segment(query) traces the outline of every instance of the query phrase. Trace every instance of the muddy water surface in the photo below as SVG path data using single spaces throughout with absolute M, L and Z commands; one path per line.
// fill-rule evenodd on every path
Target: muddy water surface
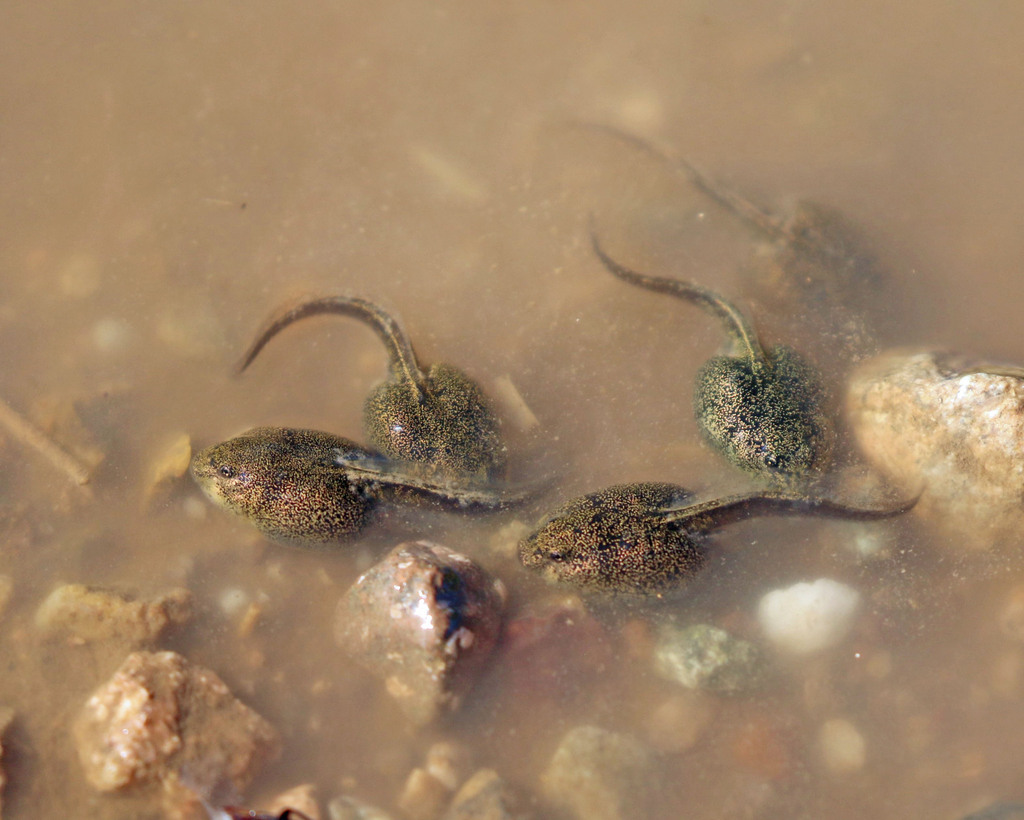
M 728 624 L 753 636 L 756 600 L 771 587 L 826 575 L 856 585 L 871 604 L 849 642 L 811 661 L 784 661 L 767 693 L 719 702 L 713 724 L 693 748 L 667 757 L 664 817 L 957 817 L 997 799 L 1024 799 L 1024 646 L 999 632 L 998 615 L 1024 568 L 1013 556 L 965 561 L 921 530 L 899 527 L 890 557 L 861 564 L 816 522 L 747 523 L 722 534 L 723 552 L 686 594 L 648 610 L 601 607 L 592 648 L 552 686 L 497 664 L 462 714 L 435 729 L 411 731 L 378 685 L 336 650 L 329 625 L 338 597 L 372 558 L 403 537 L 430 537 L 475 556 L 510 585 L 514 613 L 550 596 L 501 550 L 500 529 L 569 496 L 621 481 L 669 480 L 714 493 L 736 490 L 746 481 L 699 444 L 689 402 L 693 373 L 722 337 L 700 312 L 613 281 L 591 255 L 585 230 L 593 211 L 617 257 L 655 273 L 692 277 L 741 299 L 739 270 L 758 238 L 649 157 L 571 123 L 603 121 L 655 139 L 780 213 L 804 196 L 831 204 L 862 226 L 896 278 L 912 293 L 892 342 L 930 342 L 1021 363 L 1019 265 L 1024 253 L 1021 156 L 1024 13 L 1013 3 L 766 2 L 690 1 L 641 3 L 6 3 L 0 43 L 0 350 L 0 397 L 86 460 L 102 456 L 87 494 L 11 435 L 0 436 L 0 570 L 14 582 L 0 634 L 0 699 L 18 715 L 4 742 L 9 817 L 162 817 L 155 801 L 92 795 L 82 777 L 66 730 L 71 716 L 122 659 L 91 648 L 39 640 L 31 622 L 36 606 L 57 581 L 102 584 L 148 597 L 180 584 L 195 592 L 197 617 L 167 645 L 210 667 L 283 733 L 286 752 L 252 787 L 254 803 L 295 782 L 315 782 L 324 798 L 347 790 L 391 808 L 403 780 L 435 738 L 466 739 L 478 758 L 530 792 L 563 731 L 583 721 L 646 736 L 652 712 L 672 691 L 644 669 L 644 620 L 653 614 Z M 397 514 L 350 547 L 315 554 L 277 546 L 207 505 L 186 479 L 146 500 L 152 461 L 183 432 L 199 447 L 260 423 L 311 426 L 359 439 L 361 400 L 384 372 L 384 353 L 370 331 L 344 320 L 312 320 L 280 337 L 241 379 L 230 368 L 268 311 L 298 294 L 359 293 L 397 313 L 425 361 L 451 361 L 490 385 L 508 375 L 541 424 L 531 432 L 512 429 L 515 479 L 557 476 L 534 508 L 490 518 Z M 821 757 L 820 727 L 833 717 L 851 721 L 866 740 L 866 761 L 856 772 L 832 772 Z M 224 601 L 226 590 L 260 606 L 251 630 Z M 799 319 L 770 331 L 800 340 Z

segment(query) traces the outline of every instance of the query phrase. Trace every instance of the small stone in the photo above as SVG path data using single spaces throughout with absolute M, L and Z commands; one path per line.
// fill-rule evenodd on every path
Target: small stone
M 502 673 L 501 683 L 515 702 L 534 704 L 575 702 L 582 691 L 589 688 L 594 680 L 606 677 L 611 669 L 620 662 L 619 648 L 605 626 L 589 611 L 577 595 L 530 603 L 505 625 L 499 650 Z
M 411 820 L 435 820 L 440 817 L 451 796 L 451 789 L 423 768 L 416 768 L 410 773 L 396 802 L 397 807 Z
M 467 776 L 472 759 L 470 750 L 462 744 L 451 741 L 439 741 L 429 748 L 426 755 L 424 769 L 447 787 L 450 791 L 454 792 Z
M 328 815 L 331 820 L 391 820 L 391 815 L 384 811 L 350 796 L 343 795 L 333 798 L 328 805 Z
M 829 579 L 819 579 L 811 583 L 798 583 L 788 588 L 773 590 L 762 597 L 758 609 L 758 618 L 762 628 L 769 640 L 780 648 L 797 655 L 810 654 L 837 645 L 849 632 L 859 605 L 860 596 L 855 589 Z
M 106 317 L 97 321 L 93 326 L 92 336 L 94 345 L 100 352 L 109 354 L 122 351 L 127 347 L 131 336 L 131 327 L 124 319 L 112 317 Z
M 734 637 L 724 630 L 712 626 L 700 624 L 682 628 L 672 625 L 662 627 L 655 649 L 655 669 L 663 677 L 677 682 L 690 689 L 702 689 L 726 693 L 746 691 L 756 687 L 763 677 L 763 666 L 759 651 L 751 643 Z
M 819 744 L 825 766 L 830 771 L 837 774 L 846 774 L 859 771 L 864 767 L 866 759 L 866 742 L 857 728 L 848 720 L 841 718 L 834 718 L 825 722 L 821 727 L 819 734 Z
M 67 635 L 81 642 L 113 642 L 125 644 L 131 648 L 153 645 L 171 628 L 186 624 L 192 616 L 192 595 L 187 589 L 175 589 L 149 602 L 139 601 L 114 592 L 77 584 L 65 584 L 55 589 L 40 606 L 35 615 L 36 626 L 45 633 Z
M 780 780 L 789 776 L 795 767 L 792 741 L 784 726 L 775 716 L 764 713 L 755 716 L 742 725 L 737 732 L 732 744 L 732 754 L 737 765 L 753 773 L 759 778 L 771 781 Z
M 191 439 L 187 433 L 181 433 L 172 439 L 158 454 L 149 465 L 144 494 L 145 503 L 151 503 L 167 494 L 173 484 L 184 477 L 188 470 L 192 454 Z
M 58 275 L 59 286 L 62 294 L 67 297 L 79 299 L 92 295 L 99 287 L 101 283 L 101 271 L 99 262 L 94 255 L 84 252 L 76 252 L 66 259 L 60 269 Z
M 1007 637 L 1015 641 L 1024 643 L 1024 586 L 1018 585 L 1011 590 L 1003 607 L 999 620 L 1000 630 Z
M 543 791 L 551 802 L 581 820 L 629 820 L 652 815 L 652 800 L 659 783 L 659 760 L 651 749 L 630 736 L 592 726 L 584 725 L 570 730 L 562 739 L 541 779 Z
M 498 638 L 505 595 L 504 586 L 466 557 L 446 547 L 424 541 L 401 544 L 358 579 L 338 604 L 335 626 L 336 640 L 355 660 L 384 681 L 387 692 L 397 700 L 408 717 L 419 726 L 427 723 L 444 711 L 455 710 L 485 664 Z
M 1001 544 L 1014 547 L 1024 526 L 1024 461 L 1018 456 L 1024 449 L 1024 372 L 1018 368 L 991 367 L 963 356 L 931 351 L 893 351 L 866 362 L 853 373 L 847 389 L 846 404 L 851 426 L 864 455 L 882 473 L 906 492 L 922 492 L 914 512 L 946 534 L 949 545 L 964 551 L 988 549 Z
M 456 795 L 443 820 L 528 820 L 530 815 L 520 810 L 520 800 L 494 770 L 482 769 L 475 773 L 463 786 Z
M 181 774 L 198 793 L 212 794 L 214 787 L 227 783 L 241 793 L 261 763 L 278 752 L 277 734 L 265 720 L 232 696 L 225 684 L 211 671 L 191 664 L 175 652 L 138 652 L 130 654 L 114 675 L 89 698 L 75 722 L 73 733 L 88 782 L 99 791 L 115 791 L 134 784 L 174 783 Z
M 711 697 L 698 691 L 686 691 L 667 698 L 651 713 L 646 722 L 646 739 L 659 752 L 675 754 L 686 752 L 695 746 L 707 732 L 718 712 L 717 702 Z
M 280 815 L 286 810 L 290 809 L 301 813 L 311 820 L 322 820 L 317 799 L 315 785 L 306 783 L 289 789 L 276 796 L 270 803 L 269 812 L 274 815 Z

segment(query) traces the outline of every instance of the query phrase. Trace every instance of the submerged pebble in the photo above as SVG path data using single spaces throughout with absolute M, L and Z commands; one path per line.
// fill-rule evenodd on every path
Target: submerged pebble
M 779 648 L 797 655 L 811 654 L 836 645 L 846 636 L 852 626 L 860 601 L 860 594 L 850 587 L 830 579 L 819 579 L 811 583 L 803 582 L 784 589 L 776 589 L 763 596 L 758 606 L 758 619 L 767 638 Z
M 497 640 L 505 596 L 504 586 L 468 558 L 444 546 L 422 541 L 401 544 L 357 580 L 338 604 L 334 633 L 339 644 L 364 667 L 384 681 L 387 690 L 414 723 L 426 724 L 442 713 L 456 708 L 482 668 Z
M 396 801 L 396 805 L 408 820 L 438 820 L 451 798 L 451 789 L 425 769 L 417 767 L 410 772 Z
M 819 745 L 825 767 L 832 773 L 847 774 L 861 770 L 865 765 L 867 748 L 865 739 L 855 725 L 845 718 L 834 718 L 824 722 L 819 731 Z
M 895 350 L 865 362 L 852 375 L 845 400 L 853 432 L 865 456 L 891 480 L 909 491 L 923 490 L 916 512 L 942 531 L 958 550 L 984 550 L 1000 544 L 1017 545 L 1024 520 L 1024 372 L 1013 368 L 988 367 L 956 355 L 931 351 L 909 352 Z
M 310 820 L 322 820 L 316 793 L 316 787 L 310 783 L 306 783 L 291 788 L 275 796 L 267 809 L 271 814 L 280 815 L 287 811 L 298 812 Z
M 482 769 L 475 772 L 456 794 L 448 811 L 444 816 L 444 820 L 528 820 L 532 815 L 523 811 L 519 797 L 493 769 Z
M 347 795 L 343 795 L 333 798 L 328 804 L 327 810 L 330 820 L 392 820 L 391 815 L 381 809 Z
M 757 648 L 751 643 L 734 637 L 724 630 L 706 624 L 700 624 L 682 628 L 668 624 L 661 629 L 654 652 L 656 670 L 661 676 L 679 683 L 686 688 L 728 693 L 742 692 L 757 687 L 763 676 L 763 663 Z
M 677 754 L 687 751 L 696 745 L 706 734 L 718 712 L 718 698 L 696 690 L 685 690 L 671 696 L 658 705 L 650 714 L 646 721 L 645 736 L 649 743 L 657 750 L 664 753 Z
M 35 622 L 38 629 L 49 635 L 64 635 L 82 642 L 112 642 L 136 648 L 154 644 L 170 629 L 187 623 L 192 614 L 192 595 L 187 589 L 175 589 L 150 601 L 139 601 L 119 593 L 79 584 L 64 584 L 53 590 L 36 611 Z
M 650 816 L 659 782 L 659 759 L 653 750 L 631 736 L 589 725 L 582 725 L 569 730 L 563 737 L 541 779 L 543 791 L 550 802 L 581 820 L 627 820 Z
M 277 733 L 265 720 L 234 697 L 220 678 L 210 670 L 190 664 L 183 656 L 173 652 L 137 652 L 129 655 L 116 673 L 89 698 L 74 723 L 74 737 L 87 780 L 98 791 L 114 791 L 135 784 L 159 784 L 173 786 L 181 772 L 186 772 L 197 793 L 209 793 L 224 783 L 241 792 L 263 762 L 277 753 L 279 744 Z

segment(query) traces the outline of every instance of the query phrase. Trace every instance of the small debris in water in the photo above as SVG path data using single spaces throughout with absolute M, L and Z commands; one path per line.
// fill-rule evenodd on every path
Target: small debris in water
M 0 399 L 0 424 L 15 440 L 40 454 L 67 477 L 72 483 L 84 487 L 90 480 L 91 468 L 75 456 L 53 441 L 34 425 L 18 413 L 5 402 Z

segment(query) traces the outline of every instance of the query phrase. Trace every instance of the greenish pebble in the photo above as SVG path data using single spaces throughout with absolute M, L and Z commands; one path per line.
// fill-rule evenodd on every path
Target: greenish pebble
M 761 654 L 753 644 L 735 637 L 720 628 L 704 624 L 699 624 L 681 628 L 674 625 L 665 625 L 660 630 L 654 651 L 655 669 L 661 676 L 679 683 L 688 689 L 700 689 L 723 693 L 738 693 L 756 688 L 763 680 L 764 664 Z

